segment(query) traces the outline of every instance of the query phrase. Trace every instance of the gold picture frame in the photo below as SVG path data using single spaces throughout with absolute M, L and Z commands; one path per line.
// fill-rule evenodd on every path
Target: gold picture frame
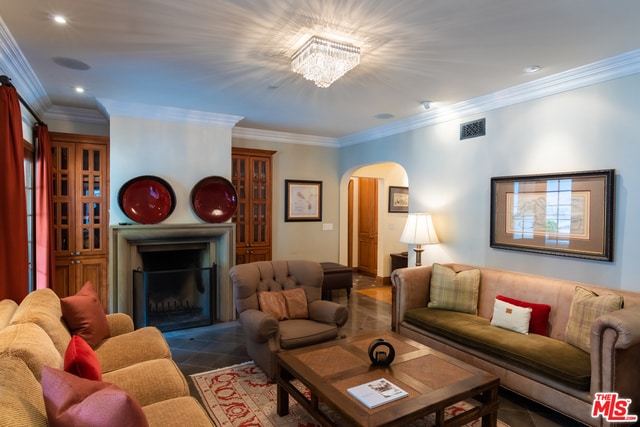
M 615 196 L 615 169 L 550 174 L 495 177 L 491 178 L 491 212 L 490 247 L 500 249 L 505 249 L 606 261 L 613 261 L 613 248 Z

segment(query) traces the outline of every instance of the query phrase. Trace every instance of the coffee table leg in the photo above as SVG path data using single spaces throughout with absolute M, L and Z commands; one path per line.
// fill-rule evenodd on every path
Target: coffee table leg
M 482 398 L 485 405 L 489 405 L 493 403 L 498 401 L 498 389 L 499 388 L 495 387 L 483 393 Z M 497 426 L 497 420 L 498 418 L 497 409 L 482 417 L 482 427 L 493 427 Z
M 289 393 L 285 389 L 278 380 L 277 385 L 277 414 L 280 416 L 285 416 L 289 414 Z

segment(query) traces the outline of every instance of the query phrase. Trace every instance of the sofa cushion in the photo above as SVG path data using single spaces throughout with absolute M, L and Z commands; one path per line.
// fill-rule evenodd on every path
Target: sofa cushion
M 444 337 L 467 347 L 473 348 L 520 367 L 533 370 L 537 373 L 581 390 L 589 390 L 591 370 L 589 355 L 577 348 L 560 340 L 536 334 L 523 335 L 502 329 L 491 327 L 488 319 L 475 315 L 444 310 L 425 308 L 419 308 L 405 312 L 404 320 L 425 330 Z
M 607 294 L 599 296 L 594 292 L 579 286 L 576 286 L 569 313 L 569 318 L 565 332 L 566 341 L 588 353 L 590 352 L 590 338 L 591 328 L 598 317 L 603 314 L 620 309 L 623 307 L 623 296 L 615 294 Z
M 115 385 L 109 383 L 84 379 L 63 371 L 48 367 L 44 367 L 42 371 L 42 390 L 49 424 L 53 427 L 60 426 L 83 425 L 95 427 L 110 427 L 114 426 L 131 427 L 143 427 L 149 425 L 140 405 L 137 401 Z
M 523 301 L 502 295 L 499 295 L 495 298 L 520 307 L 528 307 L 532 309 L 529 325 L 529 332 L 538 334 L 548 336 L 548 329 L 549 317 L 551 306 L 547 304 L 540 304 Z
M 499 327 L 523 334 L 528 334 L 532 309 L 528 307 L 520 307 L 500 300 L 496 298 L 494 308 L 493 315 L 491 321 L 491 325 Z
M 155 327 L 144 327 L 131 332 L 111 337 L 103 341 L 94 349 L 99 359 L 103 375 L 108 372 L 119 369 L 144 361 L 155 359 L 171 358 L 171 351 L 162 333 Z
M 17 426 L 44 427 L 48 426 L 44 401 L 40 384 L 28 367 L 20 358 L 9 356 L 0 356 L 0 409 L 0 426 Z
M 338 337 L 338 331 L 336 327 L 332 325 L 304 319 L 293 319 L 280 322 L 279 326 L 280 340 L 280 346 L 284 349 L 290 349 L 324 342 Z
M 18 307 L 17 303 L 10 299 L 5 299 L 0 301 L 0 330 L 9 325 L 11 319 Z
M 21 358 L 31 371 L 38 381 L 40 378 L 41 370 L 43 366 L 50 366 L 63 369 L 63 356 L 59 353 L 51 339 L 44 330 L 34 323 L 20 323 L 8 326 L 0 331 L 0 356 L 13 356 Z
M 93 349 L 80 336 L 74 335 L 71 340 L 64 356 L 64 370 L 82 378 L 98 381 L 102 381 L 102 374 L 99 360 Z
M 432 272 L 430 284 L 430 300 L 427 306 L 430 308 L 434 308 L 450 310 L 473 314 L 477 314 L 477 308 L 479 292 L 480 274 L 480 270 L 476 269 L 464 270 L 456 273 L 455 271 L 439 264 L 435 263 L 432 268 Z
M 90 281 L 88 282 L 74 295 L 60 299 L 62 314 L 65 322 L 74 335 L 79 335 L 94 349 L 101 341 L 110 336 L 110 333 L 106 315 Z

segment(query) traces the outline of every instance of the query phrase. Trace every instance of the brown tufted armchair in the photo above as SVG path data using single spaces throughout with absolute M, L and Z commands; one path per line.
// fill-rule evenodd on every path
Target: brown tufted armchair
M 247 339 L 247 350 L 249 355 L 265 372 L 270 379 L 275 378 L 277 366 L 276 353 L 282 349 L 292 349 L 344 337 L 341 329 L 348 319 L 349 314 L 347 308 L 339 304 L 321 299 L 323 276 L 323 271 L 319 263 L 305 260 L 291 260 L 287 261 L 262 261 L 234 266 L 229 272 L 233 285 L 236 310 Z M 288 298 L 280 307 L 286 313 L 288 307 L 294 318 L 290 318 L 285 314 L 286 319 L 279 320 L 273 316 L 282 314 L 269 314 L 262 309 L 274 312 L 267 305 L 268 297 L 287 295 L 293 293 L 299 294 L 304 289 L 302 305 L 306 296 L 307 317 L 301 316 L 299 309 L 294 309 Z M 301 307 L 299 299 L 295 304 Z

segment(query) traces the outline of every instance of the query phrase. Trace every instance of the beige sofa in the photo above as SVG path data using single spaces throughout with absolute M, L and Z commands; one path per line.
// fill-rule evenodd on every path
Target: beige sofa
M 586 424 L 596 426 L 607 425 L 602 416 L 595 418 L 590 416 L 595 392 L 617 391 L 621 398 L 632 399 L 629 414 L 640 414 L 640 362 L 640 293 L 610 289 L 555 279 L 480 267 L 480 282 L 477 315 L 451 312 L 426 307 L 429 300 L 432 266 L 396 269 L 391 276 L 393 287 L 392 328 L 401 334 L 499 376 L 502 386 Z M 600 295 L 613 293 L 623 295 L 625 308 L 600 316 L 591 327 L 590 352 L 585 352 L 565 342 L 565 332 L 576 285 L 589 289 Z M 498 294 L 529 302 L 550 305 L 549 337 L 533 334 L 524 335 L 490 325 L 495 299 Z M 509 349 L 502 352 L 483 344 L 481 340 L 490 338 L 494 342 L 505 344 Z M 457 272 L 478 267 L 455 264 L 444 264 Z M 576 383 L 570 383 L 562 375 L 563 371 L 573 373 Z M 517 359 L 520 349 L 529 359 Z M 537 355 L 539 362 L 531 355 Z
M 63 319 L 59 298 L 51 289 L 33 291 L 18 305 L 10 300 L 0 301 L 0 396 L 0 426 L 48 426 L 47 415 L 40 381 L 43 365 L 62 370 L 65 351 L 71 339 L 71 335 Z M 169 347 L 159 330 L 153 327 L 143 328 L 134 331 L 132 319 L 124 314 L 107 314 L 111 336 L 100 343 L 95 349 L 102 371 L 103 381 L 115 384 L 138 400 L 150 426 L 184 426 L 186 421 L 190 426 L 213 426 L 211 420 L 197 400 L 190 396 L 187 381 L 172 359 Z

